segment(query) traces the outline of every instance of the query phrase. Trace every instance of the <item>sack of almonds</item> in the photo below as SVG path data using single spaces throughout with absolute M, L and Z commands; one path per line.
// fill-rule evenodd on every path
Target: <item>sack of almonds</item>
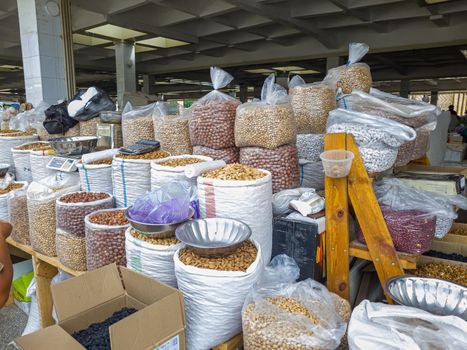
M 114 188 L 113 191 L 117 207 L 127 207 L 133 205 L 136 199 L 151 190 L 151 161 L 157 159 L 162 159 L 170 156 L 170 153 L 161 150 L 154 151 L 138 155 L 130 155 L 118 154 L 114 156 L 112 164 L 113 184 Z
M 161 145 L 161 148 L 169 152 L 173 155 L 192 154 L 192 146 L 190 138 L 188 122 L 189 121 L 188 112 L 182 115 L 174 114 L 170 114 L 168 106 L 166 102 L 157 102 L 157 106 L 153 115 L 154 133 L 155 139 L 159 141 Z
M 370 68 L 366 63 L 359 62 L 369 50 L 369 45 L 362 43 L 349 43 L 349 54 L 347 64 L 345 65 L 330 69 L 324 81 L 334 87 L 336 91 L 341 89 L 344 94 L 348 94 L 355 90 L 359 90 L 369 93 L 372 83 L 372 77 Z
M 253 241 L 246 241 L 233 252 L 227 256 L 215 258 L 208 258 L 200 256 L 189 248 L 179 249 L 174 256 L 176 276 L 179 290 L 183 295 L 185 305 L 186 321 L 186 348 L 192 350 L 205 350 L 210 349 L 230 339 L 241 332 L 242 327 L 241 320 L 241 309 L 248 292 L 259 279 L 263 270 L 262 251 L 260 245 Z
M 294 115 L 297 125 L 297 134 L 304 134 L 315 133 L 319 134 L 325 132 L 326 124 L 329 112 L 336 108 L 336 93 L 334 88 L 325 82 L 319 82 L 308 84 L 297 74 L 289 81 L 289 94 Z
M 126 230 L 125 237 L 126 237 L 125 244 L 127 268 L 142 273 L 163 283 L 176 288 L 177 284 L 174 267 L 174 256 L 177 250 L 185 246 L 176 237 L 162 238 L 153 238 L 142 234 L 130 227 Z
M 153 114 L 156 108 L 156 102 L 145 106 L 133 107 L 131 103 L 127 102 L 122 112 L 122 128 L 123 146 L 125 147 L 144 139 L 150 140 L 154 140 L 154 135 Z
M 263 85 L 261 96 L 261 102 L 250 102 L 242 104 L 237 107 L 235 125 L 235 143 L 237 147 L 249 147 L 253 146 L 273 149 L 286 144 L 295 143 L 296 137 L 296 129 L 295 120 L 286 90 L 275 82 L 275 75 L 271 74 L 266 79 Z
M 246 147 L 240 149 L 240 163 L 256 168 L 268 170 L 272 175 L 273 194 L 286 189 L 298 187 L 300 182 L 299 173 L 299 164 L 298 160 L 297 149 L 295 145 L 285 145 L 274 149 L 269 149 L 257 147 Z
M 235 146 L 234 128 L 235 122 L 235 111 L 240 102 L 234 98 L 218 90 L 225 87 L 234 79 L 231 75 L 218 67 L 211 67 L 210 72 L 212 82 L 214 90 L 195 102 L 191 107 L 189 111 L 191 117 L 189 120 L 189 128 L 192 146 L 204 146 L 216 149 L 221 149 Z
M 289 350 L 330 350 L 338 348 L 345 336 L 347 324 L 351 313 L 350 305 L 347 301 L 328 291 L 325 286 L 311 279 L 295 282 L 299 275 L 299 269 L 294 260 L 286 255 L 279 255 L 274 258 L 270 265 L 266 268 L 261 280 L 250 292 L 245 300 L 242 312 L 244 350 L 264 350 L 274 349 Z
M 232 147 L 220 149 L 213 149 L 208 147 L 202 146 L 193 146 L 193 155 L 199 155 L 209 157 L 215 160 L 223 160 L 228 164 L 235 163 L 239 163 L 239 149 L 236 147 Z
M 223 217 L 239 220 L 250 226 L 252 233 L 252 239 L 259 243 L 262 249 L 265 263 L 269 262 L 272 250 L 272 178 L 270 172 L 239 164 L 229 164 L 223 167 L 207 172 L 197 178 L 200 214 L 201 218 Z

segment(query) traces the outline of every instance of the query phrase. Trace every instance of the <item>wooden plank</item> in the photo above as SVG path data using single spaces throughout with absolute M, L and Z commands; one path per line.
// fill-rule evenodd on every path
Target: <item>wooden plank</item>
M 19 251 L 18 250 L 27 254 L 26 256 L 28 256 L 29 254 L 28 260 L 33 253 L 34 255 L 34 252 L 31 246 L 22 244 L 15 241 L 10 237 L 9 236 L 6 240 L 7 243 L 12 247 L 11 252 L 15 252 L 22 255 L 18 255 L 11 253 L 12 255 L 19 256 L 26 255 L 22 253 L 17 252 Z
M 38 259 L 34 254 L 33 259 L 34 274 L 36 279 L 36 291 L 39 313 L 40 314 L 42 327 L 46 327 L 54 324 L 55 323 L 52 317 L 52 308 L 53 304 L 50 286 L 51 280 L 58 272 L 57 268 L 43 261 Z
M 348 252 L 349 244 L 349 219 L 347 188 L 347 177 L 335 178 L 325 177 L 326 218 L 326 240 L 325 244 L 326 254 L 326 265 L 327 287 L 330 291 L 335 293 L 349 301 L 349 256 Z M 325 150 L 346 149 L 346 134 L 325 134 Z
M 52 257 L 44 255 L 40 253 L 36 252 L 35 254 L 38 259 L 64 271 L 73 276 L 78 276 L 86 272 L 87 271 L 77 271 L 69 268 L 65 266 L 59 261 L 57 257 Z
M 372 260 L 367 246 L 357 241 L 351 241 L 349 249 L 349 255 L 355 257 L 362 259 L 371 261 Z M 399 259 L 404 270 L 415 269 L 417 265 L 417 255 L 408 254 L 404 253 L 397 252 Z
M 389 278 L 399 275 L 403 275 L 404 272 L 395 249 L 387 226 L 373 190 L 372 183 L 367 173 L 359 152 L 358 148 L 352 136 L 348 134 L 347 139 L 347 149 L 353 152 L 355 156 L 348 179 L 349 183 L 348 188 L 349 197 L 366 242 L 371 259 L 375 266 L 381 285 Z M 393 302 L 387 295 L 388 302 Z
M 441 239 L 437 239 L 433 242 L 445 242 L 458 243 L 458 244 L 467 246 L 467 235 L 448 234 Z
M 233 350 L 241 348 L 243 345 L 243 337 L 241 333 L 240 334 L 232 338 L 228 341 L 213 348 L 212 350 Z

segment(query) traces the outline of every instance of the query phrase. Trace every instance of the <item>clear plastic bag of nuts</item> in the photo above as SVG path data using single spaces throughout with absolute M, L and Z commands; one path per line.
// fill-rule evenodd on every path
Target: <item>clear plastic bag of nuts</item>
M 86 252 L 86 240 L 84 237 L 80 237 L 73 235 L 71 235 L 57 228 L 56 233 L 56 246 L 57 256 L 60 262 L 65 266 L 76 271 L 87 271 Z
M 326 82 L 318 82 L 307 84 L 298 74 L 289 81 L 289 92 L 291 104 L 297 125 L 297 134 L 304 134 L 315 133 L 319 134 L 325 132 L 328 115 L 330 111 L 336 108 L 336 90 Z
M 272 176 L 273 193 L 278 192 L 286 189 L 299 187 L 300 182 L 299 165 L 296 145 L 285 145 L 274 149 L 269 149 L 257 147 L 246 147 L 240 149 L 240 163 L 256 168 L 263 169 L 270 171 Z
M 231 75 L 218 67 L 211 67 L 210 72 L 212 82 L 214 90 L 209 93 L 194 103 L 187 113 L 191 114 L 189 121 L 189 127 L 191 142 L 193 146 L 204 146 L 216 149 L 235 147 L 235 141 L 234 130 L 236 109 L 240 102 L 233 97 L 218 90 L 225 87 L 234 79 Z
M 349 43 L 349 55 L 347 64 L 334 68 L 330 69 L 324 81 L 328 83 L 335 88 L 336 91 L 341 89 L 344 94 L 348 94 L 355 90 L 359 90 L 369 92 L 372 84 L 372 77 L 370 68 L 366 63 L 359 62 L 369 50 L 369 45 L 362 43 Z
M 135 143 L 140 140 L 146 139 L 149 140 L 154 140 L 154 135 L 153 114 L 156 107 L 156 103 L 138 107 L 133 107 L 131 103 L 127 102 L 122 112 L 122 128 L 123 146 L 127 146 Z
M 95 211 L 102 209 L 108 209 L 113 208 L 114 205 L 113 196 L 108 193 L 100 192 L 74 192 L 63 195 L 56 200 L 56 226 L 65 234 L 70 234 L 79 237 L 85 237 L 85 225 L 84 220 L 85 216 Z
M 19 243 L 23 244 L 30 245 L 29 228 L 28 210 L 27 203 L 27 195 L 26 188 L 10 192 L 7 199 L 8 203 L 8 211 L 11 225 L 13 226 L 13 230 L 11 234 L 12 239 Z
M 187 113 L 181 115 L 177 114 L 170 114 L 168 103 L 160 101 L 156 103 L 156 108 L 153 115 L 154 133 L 155 139 L 159 141 L 161 145 L 161 148 L 167 151 L 173 155 L 191 154 L 193 149 L 191 143 L 188 123 L 189 119 L 189 114 Z
M 272 74 L 266 78 L 262 88 L 261 97 L 261 102 L 250 102 L 242 104 L 237 107 L 235 123 L 235 143 L 237 147 L 261 147 L 273 149 L 286 144 L 295 143 L 296 139 L 296 129 L 295 120 L 286 90 L 275 82 L 275 75 Z
M 120 209 L 106 209 L 97 211 L 87 215 L 85 218 L 86 252 L 87 270 L 91 271 L 106 265 L 113 263 L 122 266 L 126 266 L 125 239 L 125 233 L 130 224 L 124 214 L 124 210 Z
M 326 287 L 310 279 L 295 283 L 299 271 L 294 260 L 286 255 L 279 255 L 274 258 L 264 272 L 262 279 L 248 295 L 243 306 L 242 315 L 244 346 L 245 350 L 267 350 L 271 349 L 292 350 L 318 350 L 335 349 L 339 346 L 346 331 L 346 322 L 350 317 L 350 305 L 328 291 Z

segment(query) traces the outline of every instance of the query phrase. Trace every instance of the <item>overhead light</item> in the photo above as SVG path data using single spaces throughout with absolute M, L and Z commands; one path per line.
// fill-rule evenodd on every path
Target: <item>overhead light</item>
M 461 49 L 460 51 L 467 60 L 467 49 Z
M 299 70 L 295 71 L 290 71 L 290 73 L 303 75 L 314 74 L 318 74 L 321 72 L 314 70 Z
M 305 68 L 297 66 L 285 66 L 281 67 L 273 67 L 274 70 L 278 70 L 283 72 L 296 71 L 301 70 L 305 70 Z
M 270 73 L 274 73 L 275 71 L 271 69 L 260 68 L 256 69 L 249 69 L 244 71 L 250 73 L 255 74 L 261 74 Z
M 150 46 L 161 48 L 168 48 L 181 46 L 190 44 L 190 43 L 183 41 L 168 38 L 162 37 L 157 37 L 153 38 L 137 41 L 137 43 L 145 45 Z
M 135 53 L 140 53 L 152 51 L 158 50 L 156 48 L 143 46 L 139 45 L 135 45 Z M 115 45 L 111 45 L 113 46 L 108 46 L 104 48 L 109 49 L 115 50 Z
M 142 36 L 147 34 L 142 32 L 122 27 L 110 24 L 107 24 L 86 30 L 86 32 L 92 33 L 103 36 L 116 39 L 125 40 Z
M 111 41 L 109 40 L 87 35 L 74 33 L 73 36 L 73 43 L 74 43 L 87 46 L 93 46 L 111 43 Z
M 14 65 L 4 64 L 5 65 L 0 65 L 0 69 L 4 71 L 7 71 L 22 70 L 22 66 L 18 66 Z

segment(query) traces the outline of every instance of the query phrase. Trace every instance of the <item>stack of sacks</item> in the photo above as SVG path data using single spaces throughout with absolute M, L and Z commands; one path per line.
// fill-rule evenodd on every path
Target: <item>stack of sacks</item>
M 275 83 L 275 77 L 272 73 L 265 81 L 262 90 L 262 101 L 245 103 L 239 106 L 237 110 L 235 125 L 235 145 L 240 148 L 240 163 L 254 167 L 271 171 L 273 184 L 273 192 L 277 192 L 282 190 L 299 186 L 299 176 L 298 157 L 296 145 L 296 125 L 292 109 L 285 89 Z
M 219 68 L 215 67 L 211 67 L 211 78 L 214 90 L 197 101 L 190 109 L 191 117 L 189 121 L 189 126 L 191 141 L 193 148 L 193 154 L 203 155 L 218 160 L 223 160 L 227 163 L 233 163 L 238 162 L 239 155 L 238 150 L 235 146 L 234 126 L 235 124 L 235 111 L 240 102 L 228 95 L 218 90 L 228 85 L 234 79 L 231 75 Z
M 48 142 L 29 142 L 16 147 L 12 148 L 12 152 L 16 171 L 16 179 L 19 181 L 25 181 L 29 183 L 33 181 L 32 171 L 31 166 L 30 157 L 30 153 L 34 151 L 54 151 Z M 41 167 L 44 165 L 34 164 L 35 167 L 39 166 Z M 39 179 L 36 179 L 37 182 Z
M 339 106 L 346 109 L 369 114 L 396 121 L 414 129 L 417 135 L 416 139 L 405 143 L 400 147 L 397 159 L 395 165 L 400 167 L 409 163 L 409 162 L 423 157 L 427 151 L 429 135 L 436 127 L 436 120 L 441 111 L 437 106 L 420 101 L 411 100 L 380 91 L 376 89 L 372 88 L 369 94 L 361 91 L 353 91 L 351 94 L 338 97 Z

